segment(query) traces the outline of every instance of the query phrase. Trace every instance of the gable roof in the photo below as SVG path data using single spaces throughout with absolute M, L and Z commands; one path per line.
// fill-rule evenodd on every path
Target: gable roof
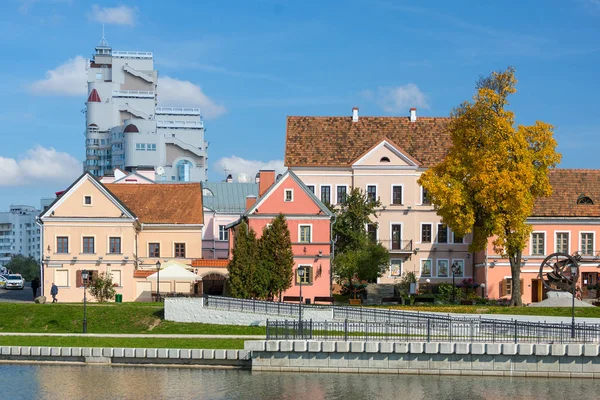
M 287 116 L 285 163 L 286 167 L 316 166 L 327 167 L 348 167 L 356 160 L 384 138 L 400 146 L 423 167 L 432 167 L 444 159 L 451 145 L 451 140 L 446 130 L 450 117 L 418 117 L 416 122 L 410 122 L 410 117 L 360 117 L 357 122 L 352 122 L 352 117 L 331 117 Z
M 548 172 L 549 179 L 553 189 L 552 195 L 548 197 L 539 197 L 535 202 L 532 217 L 600 217 L 600 170 L 580 169 L 553 169 Z M 577 200 L 582 195 L 590 197 L 594 204 L 577 204 Z
M 316 196 L 300 179 L 297 175 L 288 169 L 274 184 L 270 186 L 264 194 L 245 212 L 244 216 L 248 216 L 254 212 L 262 203 L 266 199 L 285 181 L 288 176 L 296 182 L 300 188 L 302 190 L 309 196 L 318 207 L 323 214 L 330 217 L 333 215 L 331 212 Z
M 156 182 L 151 179 L 136 172 L 131 172 L 126 175 L 117 179 L 110 183 L 119 183 L 128 179 L 131 179 L 131 177 L 135 177 L 148 182 L 149 183 L 155 184 Z
M 407 152 L 397 145 L 388 139 L 382 139 L 376 143 L 369 149 L 352 162 L 352 165 L 358 164 L 365 160 L 371 153 L 377 150 L 382 147 L 384 147 L 391 151 L 394 154 L 410 165 L 419 166 L 419 162 Z
M 250 195 L 258 196 L 258 183 L 220 182 L 202 182 L 203 192 L 203 203 L 204 207 L 217 212 L 243 214 L 246 209 L 246 197 Z
M 202 191 L 200 183 L 170 184 L 153 185 L 149 184 L 116 184 L 112 183 L 104 185 L 107 189 L 124 203 L 138 218 L 140 222 L 148 224 L 186 224 L 195 225 L 203 223 Z

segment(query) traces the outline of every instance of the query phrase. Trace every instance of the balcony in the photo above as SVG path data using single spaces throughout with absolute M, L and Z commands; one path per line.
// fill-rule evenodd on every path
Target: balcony
M 151 52 L 128 51 L 112 51 L 112 57 L 115 58 L 129 58 L 148 59 L 152 59 L 153 57 L 153 53 Z
M 176 128 L 191 129 L 203 129 L 203 121 L 180 121 L 156 120 L 157 128 L 178 129 Z
M 156 115 L 177 115 L 200 116 L 200 108 L 172 107 L 156 107 L 155 112 Z
M 398 253 L 396 254 L 407 253 L 412 253 L 413 251 L 412 240 L 380 240 L 379 242 L 392 253 Z
M 148 91 L 126 90 L 113 90 L 112 93 L 112 97 L 117 98 L 154 98 L 155 96 L 155 92 L 153 91 Z

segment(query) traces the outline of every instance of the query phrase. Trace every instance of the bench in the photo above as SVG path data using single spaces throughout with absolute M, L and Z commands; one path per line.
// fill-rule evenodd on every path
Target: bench
M 435 302 L 435 298 L 433 297 L 415 297 L 414 303 L 433 303 Z
M 400 297 L 387 297 L 382 299 L 382 304 L 385 303 L 390 303 L 401 304 L 403 303 L 403 299 Z
M 298 303 L 302 301 L 302 298 L 298 296 L 284 296 L 283 298 L 283 302 L 294 302 Z
M 315 296 L 314 299 L 314 303 L 321 302 L 329 303 L 332 304 L 334 303 L 334 299 L 333 297 L 319 296 Z

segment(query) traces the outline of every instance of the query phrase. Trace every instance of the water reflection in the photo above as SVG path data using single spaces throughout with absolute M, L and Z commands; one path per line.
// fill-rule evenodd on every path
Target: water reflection
M 0 375 L 4 384 L 0 394 L 0 398 L 21 399 L 244 399 L 297 399 L 301 398 L 313 400 L 330 399 L 395 399 L 399 398 L 424 399 L 533 399 L 597 398 L 593 380 L 575 379 L 454 377 L 437 376 L 274 373 L 260 373 L 237 370 L 93 366 L 14 365 L 0 365 Z

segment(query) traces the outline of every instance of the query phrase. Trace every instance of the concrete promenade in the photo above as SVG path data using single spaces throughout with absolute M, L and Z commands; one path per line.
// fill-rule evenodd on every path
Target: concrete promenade
M 208 334 L 117 334 L 95 333 L 25 333 L 0 332 L 0 336 L 20 336 L 61 337 L 87 337 L 110 338 L 153 338 L 176 339 L 246 339 L 250 340 L 255 339 L 264 339 L 266 335 L 230 335 Z

